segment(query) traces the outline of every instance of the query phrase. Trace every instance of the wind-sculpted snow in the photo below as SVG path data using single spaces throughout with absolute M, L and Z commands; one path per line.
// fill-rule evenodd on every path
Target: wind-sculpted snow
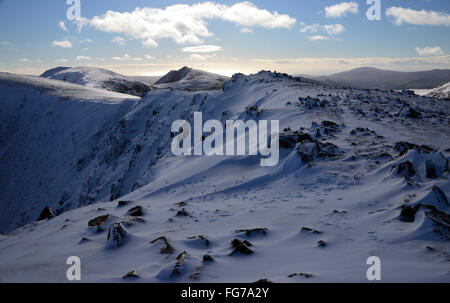
M 127 280 L 159 282 L 250 282 L 265 279 L 275 282 L 333 282 L 366 281 L 367 256 L 378 256 L 382 260 L 382 281 L 449 282 L 449 222 L 448 195 L 450 190 L 449 173 L 449 102 L 402 92 L 332 88 L 317 82 L 278 73 L 262 72 L 254 75 L 235 74 L 220 90 L 195 92 L 178 89 L 159 89 L 149 92 L 144 98 L 111 102 L 90 100 L 81 101 L 72 96 L 55 95 L 62 82 L 52 81 L 53 89 L 40 90 L 16 79 L 14 87 L 6 74 L 0 81 L 0 91 L 2 106 L 0 136 L 1 196 L 2 230 L 10 232 L 0 237 L 0 280 L 5 281 L 65 281 L 67 256 L 80 256 L 83 270 L 82 281 L 118 282 Z M 204 120 L 280 120 L 280 161 L 276 167 L 260 167 L 259 156 L 220 156 L 176 157 L 170 153 L 171 123 L 179 118 L 192 123 L 194 111 L 202 111 Z M 54 211 L 56 217 L 35 222 L 47 204 Z

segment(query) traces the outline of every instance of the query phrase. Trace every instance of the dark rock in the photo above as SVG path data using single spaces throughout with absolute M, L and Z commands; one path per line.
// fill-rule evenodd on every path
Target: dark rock
M 311 229 L 313 228 L 306 227 L 302 227 L 301 230 L 301 232 L 305 232 L 317 234 L 321 234 L 322 232 L 317 230 Z
M 434 164 L 432 160 L 427 160 L 425 161 L 426 173 L 426 177 L 429 178 L 437 178 L 436 166 Z
M 209 255 L 204 255 L 203 258 L 203 262 L 210 262 L 214 261 L 213 257 Z
M 176 215 L 177 216 L 189 216 L 188 212 L 183 208 L 184 209 L 179 210 Z
M 185 251 L 178 255 L 176 259 L 176 263 L 173 270 L 172 271 L 170 275 L 170 277 L 177 276 L 181 274 L 181 273 L 180 269 L 184 262 L 187 256 L 187 255 L 186 251 Z
M 399 156 L 401 156 L 407 153 L 409 151 L 407 150 L 413 149 L 418 147 L 417 145 L 409 143 L 410 142 L 401 141 L 403 142 L 397 142 L 395 145 L 394 150 L 399 153 Z
M 280 133 L 279 138 L 279 146 L 282 148 L 288 149 L 293 148 L 295 147 L 297 143 L 304 142 L 313 142 L 314 140 L 311 135 L 310 135 L 306 133 L 296 131 L 292 132 L 293 131 L 290 131 L 286 132 Z
M 126 274 L 122 277 L 123 279 L 134 278 L 138 278 L 139 276 L 138 272 L 135 270 L 132 271 Z
M 170 244 L 165 236 L 162 236 L 150 242 L 152 244 L 153 244 L 158 241 L 163 241 L 165 245 L 164 247 L 160 249 L 160 253 L 163 254 L 172 254 L 175 250 Z
M 295 273 L 288 275 L 288 278 L 300 277 L 309 278 L 310 278 L 314 275 L 307 273 Z
M 251 229 L 246 229 L 238 230 L 235 232 L 240 233 L 246 233 L 244 234 L 248 237 L 251 236 L 255 234 L 266 235 L 268 231 L 268 229 L 266 228 L 255 228 Z
M 325 241 L 321 240 L 320 239 L 317 243 L 319 247 L 323 247 L 322 248 L 327 246 L 327 243 Z
M 132 201 L 128 201 L 123 200 L 119 201 L 118 202 L 118 206 L 125 206 L 131 203 L 132 203 Z
M 240 253 L 245 255 L 249 255 L 253 253 L 253 252 L 251 249 L 250 250 L 246 244 L 237 239 L 234 239 L 231 243 L 234 249 L 231 254 L 232 255 L 238 253 Z M 248 241 L 246 242 L 249 244 L 250 244 Z
M 254 284 L 266 285 L 267 284 L 273 284 L 273 282 L 265 278 L 263 279 L 261 279 L 254 282 Z
M 99 216 L 93 219 L 92 219 L 88 222 L 88 226 L 93 227 L 97 227 L 97 231 L 99 231 L 99 232 L 103 230 L 101 225 L 107 221 L 110 216 L 108 213 L 107 215 L 105 215 Z
M 107 240 L 108 242 L 113 244 L 117 247 L 121 246 L 127 236 L 127 233 L 125 229 L 122 225 L 121 223 L 114 223 L 110 225 L 108 232 Z
M 339 125 L 337 123 L 330 121 L 325 120 L 321 122 L 322 127 L 323 126 L 332 128 L 337 129 L 339 128 Z
M 413 205 L 403 206 L 400 214 L 401 218 L 399 218 L 403 221 L 409 222 L 413 222 L 415 219 L 415 215 L 422 205 L 420 204 L 416 204 L 418 205 Z
M 42 211 L 39 216 L 37 220 L 38 221 L 39 221 L 52 218 L 55 216 L 49 205 L 47 205 Z
M 311 162 L 313 159 L 318 158 L 333 157 L 338 155 L 338 147 L 332 143 L 326 142 L 321 142 L 317 140 L 312 143 L 300 143 L 297 150 L 300 156 L 302 161 L 306 163 Z
M 395 174 L 398 175 L 405 177 L 407 179 L 408 179 L 416 174 L 414 167 L 414 166 L 410 161 L 407 161 L 399 163 L 396 169 Z M 392 167 L 395 168 L 395 167 L 396 166 Z
M 135 207 L 134 207 L 129 210 L 128 209 L 127 215 L 136 217 L 138 216 L 142 216 L 143 214 L 143 208 L 141 206 L 137 206 Z

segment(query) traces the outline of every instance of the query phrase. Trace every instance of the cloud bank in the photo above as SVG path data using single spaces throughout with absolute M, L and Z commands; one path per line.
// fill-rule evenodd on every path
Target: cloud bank
M 267 29 L 286 28 L 290 28 L 296 23 L 296 19 L 287 15 L 260 9 L 251 2 L 239 2 L 231 6 L 209 2 L 205 2 L 191 5 L 180 4 L 169 6 L 164 9 L 152 8 L 147 7 L 141 8 L 137 8 L 131 12 L 117 12 L 109 10 L 102 16 L 96 16 L 89 20 L 89 25 L 101 31 L 122 34 L 132 38 L 142 40 L 143 45 L 147 47 L 154 47 L 158 46 L 157 40 L 165 38 L 171 39 L 180 44 L 199 44 L 203 42 L 202 38 L 213 36 L 207 27 L 207 21 L 215 19 L 235 23 L 236 25 L 249 28 L 259 26 Z
M 386 10 L 386 15 L 394 19 L 394 24 L 401 25 L 405 23 L 409 24 L 418 25 L 444 26 L 450 26 L 450 15 L 446 13 L 442 13 L 434 11 L 420 10 L 414 10 L 409 8 L 395 7 L 391 7 Z

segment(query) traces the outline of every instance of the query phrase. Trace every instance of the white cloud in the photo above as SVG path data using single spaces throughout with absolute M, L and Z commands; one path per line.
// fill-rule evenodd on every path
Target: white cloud
M 72 47 L 72 43 L 70 41 L 66 40 L 62 41 L 53 41 L 52 46 L 52 47 L 56 47 L 56 46 L 64 48 L 70 48 Z
M 202 61 L 206 60 L 207 58 L 208 57 L 198 54 L 191 54 L 190 57 L 191 60 Z
M 60 21 L 59 24 L 59 26 L 62 30 L 67 32 L 68 30 L 64 22 L 65 21 Z
M 86 56 L 77 56 L 76 59 L 78 61 L 86 60 L 90 60 L 93 58 Z
M 419 11 L 408 8 L 396 7 L 391 7 L 386 10 L 386 16 L 394 18 L 395 24 L 400 25 L 404 23 L 412 24 L 417 25 L 428 25 L 439 26 L 443 25 L 446 26 L 450 26 L 450 15 L 446 13 L 437 12 L 433 11 L 421 10 Z
M 20 61 L 19 62 L 27 63 L 32 62 L 28 59 L 26 58 L 22 58 L 18 60 Z
M 328 37 L 320 35 L 316 35 L 314 36 L 310 36 L 309 35 L 308 40 L 313 41 L 317 41 L 328 40 Z
M 125 39 L 121 37 L 114 37 L 111 41 L 111 42 L 119 45 L 120 46 L 124 46 L 125 44 Z
M 338 4 L 326 7 L 325 8 L 325 12 L 327 17 L 332 17 L 336 18 L 337 17 L 341 17 L 347 15 L 348 13 L 357 14 L 358 12 L 358 4 L 355 2 L 343 2 Z
M 64 58 L 59 59 L 55 60 L 55 62 L 60 63 L 66 63 L 68 60 Z
M 240 31 L 242 33 L 252 33 L 253 31 L 254 30 L 249 28 L 243 27 L 245 28 L 241 28 Z
M 425 48 L 416 47 L 416 52 L 421 56 L 436 56 L 443 55 L 443 51 L 442 51 L 441 47 L 437 46 L 438 47 L 423 47 Z
M 312 33 L 316 33 L 323 28 L 322 27 L 320 24 L 314 24 L 312 25 L 303 26 L 300 30 L 301 32 L 305 33 L 307 32 Z
M 339 34 L 343 32 L 345 28 L 340 24 L 336 24 L 332 25 L 324 25 L 324 29 L 326 30 L 329 35 L 335 35 Z
M 144 56 L 144 58 L 148 60 L 152 60 L 156 58 L 152 56 L 151 56 L 147 54 L 147 55 Z
M 116 56 L 112 57 L 113 60 L 118 61 L 143 61 L 143 58 L 139 57 L 133 57 L 128 54 L 124 54 L 124 56 L 122 57 Z M 147 60 L 147 55 L 145 57 Z
M 320 31 L 326 32 L 329 35 L 335 35 L 339 34 L 343 32 L 345 28 L 340 24 L 334 24 L 326 25 L 315 24 L 311 25 L 304 25 L 300 30 L 301 32 L 306 33 L 313 33 L 311 34 L 317 33 Z
M 147 47 L 154 47 L 158 46 L 157 40 L 164 38 L 169 38 L 180 44 L 186 43 L 197 44 L 202 43 L 202 38 L 214 35 L 207 29 L 207 21 L 217 19 L 234 23 L 240 26 L 249 27 L 259 26 L 267 29 L 284 28 L 291 28 L 297 21 L 288 15 L 260 9 L 250 2 L 242 2 L 236 3 L 231 6 L 209 2 L 203 2 L 191 5 L 180 4 L 168 6 L 164 9 L 146 7 L 142 8 L 137 7 L 134 11 L 121 13 L 122 12 L 107 11 L 105 15 L 93 17 L 88 23 L 96 29 L 106 32 L 119 33 L 137 39 L 142 40 L 143 45 Z
M 199 45 L 201 46 L 187 47 L 182 48 L 182 52 L 199 53 L 209 53 L 221 51 L 224 49 L 220 46 L 210 45 Z

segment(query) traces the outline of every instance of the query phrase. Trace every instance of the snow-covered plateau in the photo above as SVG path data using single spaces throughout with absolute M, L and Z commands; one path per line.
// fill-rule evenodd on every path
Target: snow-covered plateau
M 0 73 L 0 234 L 0 282 L 66 282 L 67 258 L 74 255 L 81 259 L 81 282 L 252 282 L 264 279 L 274 282 L 366 282 L 367 258 L 374 255 L 381 259 L 381 282 L 450 282 L 449 211 L 450 105 L 448 101 L 396 91 L 337 88 L 315 81 L 272 72 L 263 71 L 252 75 L 235 74 L 231 79 L 220 79 L 204 91 L 204 77 L 197 81 L 203 85 L 195 89 L 197 78 L 167 77 L 141 98 L 92 87 L 39 77 Z M 194 112 L 202 112 L 204 120 L 280 120 L 280 159 L 277 166 L 260 167 L 260 156 L 174 156 L 171 151 L 171 123 L 179 118 L 192 122 Z

